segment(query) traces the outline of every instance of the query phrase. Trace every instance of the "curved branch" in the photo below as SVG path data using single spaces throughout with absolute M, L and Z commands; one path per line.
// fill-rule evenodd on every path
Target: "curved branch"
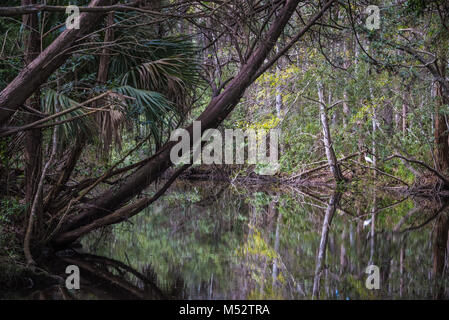
M 425 163 L 421 161 L 413 159 L 410 159 L 398 154 L 395 154 L 384 160 L 386 161 L 390 160 L 394 158 L 399 158 L 404 160 L 410 162 L 418 164 L 422 166 L 428 170 L 433 173 L 439 178 L 441 179 L 443 183 L 447 186 L 449 186 L 449 180 L 436 170 L 432 168 Z

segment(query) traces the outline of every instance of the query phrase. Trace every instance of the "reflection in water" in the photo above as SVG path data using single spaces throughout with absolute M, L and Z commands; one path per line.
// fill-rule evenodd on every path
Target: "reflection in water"
M 152 276 L 151 271 L 143 270 L 144 274 L 138 272 L 132 268 L 118 261 L 99 256 L 83 254 L 85 255 L 76 255 L 73 257 L 65 257 L 60 260 L 69 265 L 77 265 L 80 269 L 80 274 L 83 273 L 84 287 L 87 281 L 87 290 L 92 292 L 98 297 L 103 299 L 112 296 L 119 299 L 167 299 L 168 297 L 156 285 Z M 137 280 L 140 285 L 135 285 L 133 280 Z
M 171 288 L 164 288 L 162 289 L 157 286 L 155 276 L 151 268 L 146 268 L 142 273 L 119 261 L 112 259 L 100 256 L 88 254 L 77 254 L 76 252 L 68 250 L 68 255 L 61 257 L 52 263 L 50 267 L 53 273 L 63 275 L 67 265 L 75 265 L 79 267 L 82 277 L 80 286 L 80 290 L 69 290 L 62 284 L 33 292 L 30 298 L 37 299 L 61 299 L 65 300 L 88 299 L 119 299 L 123 300 L 132 299 L 176 299 L 182 287 L 182 283 L 177 283 Z
M 341 193 L 337 192 L 332 194 L 325 212 L 322 229 L 320 242 L 318 252 L 315 272 L 313 288 L 313 298 L 319 298 L 320 285 L 321 275 L 322 274 L 325 261 L 326 252 L 327 248 L 328 236 L 331 225 L 331 223 L 341 197 Z
M 444 213 L 439 215 L 436 220 L 435 233 L 433 249 L 433 271 L 434 275 L 435 287 L 434 298 L 439 299 L 448 298 L 445 294 L 446 289 L 444 280 L 442 281 L 447 274 L 447 263 L 448 241 L 449 219 L 448 214 Z
M 449 297 L 447 270 L 449 220 L 446 206 L 417 199 L 397 198 L 375 190 L 350 191 L 330 194 L 325 190 L 269 189 L 265 188 L 253 189 L 208 183 L 185 184 L 180 182 L 160 201 L 128 222 L 102 230 L 83 239 L 84 250 L 92 254 L 61 258 L 60 265 L 77 264 L 81 271 L 81 290 L 66 292 L 60 289 L 56 298 L 72 298 L 185 299 L 418 299 L 428 298 L 443 299 Z M 372 263 L 380 268 L 380 290 L 369 290 L 365 287 L 366 267 Z

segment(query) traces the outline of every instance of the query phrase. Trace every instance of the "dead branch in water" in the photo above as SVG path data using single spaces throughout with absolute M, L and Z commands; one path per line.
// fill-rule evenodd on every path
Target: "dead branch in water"
M 329 165 L 327 162 L 326 164 L 309 170 L 305 171 L 291 177 L 290 176 L 290 180 L 297 179 L 295 178 L 300 178 L 304 176 L 322 169 L 329 167 Z M 344 157 L 337 161 L 339 163 L 354 157 L 360 154 L 360 152 L 357 152 Z

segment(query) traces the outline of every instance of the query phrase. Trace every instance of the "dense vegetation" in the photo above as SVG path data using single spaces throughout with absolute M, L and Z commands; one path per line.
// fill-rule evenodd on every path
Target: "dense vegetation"
M 342 192 L 358 190 L 367 184 L 386 187 L 427 198 L 446 197 L 449 190 L 449 80 L 447 76 L 449 40 L 449 4 L 444 0 L 346 1 L 253 0 L 213 1 L 182 0 L 178 1 L 52 0 L 5 0 L 0 8 L 0 263 L 35 269 L 46 257 L 43 252 L 68 247 L 85 236 L 91 241 L 106 227 L 125 221 L 155 205 L 177 178 L 202 177 L 208 180 L 265 181 L 298 187 L 318 185 L 332 188 L 326 213 L 332 219 Z M 191 133 L 193 120 L 202 121 L 202 129 L 280 129 L 280 169 L 273 177 L 258 176 L 262 164 L 212 165 L 172 165 L 169 152 L 175 143 L 169 139 L 174 129 L 184 127 Z M 437 225 L 436 240 L 445 247 L 435 248 L 435 272 L 442 274 L 446 260 L 449 218 L 442 214 L 435 219 Z M 227 249 L 240 246 L 242 237 L 263 247 L 263 239 L 256 228 L 249 234 L 245 228 L 225 239 Z M 164 242 L 172 261 L 183 244 L 170 238 L 169 230 L 155 228 L 152 235 Z M 66 29 L 65 5 L 80 6 L 80 29 Z M 264 284 L 262 289 L 245 293 L 252 297 L 275 297 L 282 294 Z M 379 6 L 379 28 L 369 28 L 369 5 Z M 207 217 L 192 217 L 193 228 L 208 228 Z M 168 283 L 177 282 L 168 276 L 169 266 L 160 265 L 157 271 Z M 306 222 L 289 216 L 288 223 L 299 229 Z M 267 259 L 277 259 L 269 249 L 257 247 Z M 144 222 L 164 226 L 167 216 Z M 125 227 L 116 230 L 118 239 L 128 235 Z M 290 197 L 283 195 L 282 204 L 293 206 Z M 339 233 L 346 233 L 345 221 L 339 221 Z M 222 262 L 216 260 L 216 266 L 200 265 L 204 270 L 217 268 Z M 227 256 L 239 260 L 238 251 L 232 250 Z M 302 253 L 313 257 L 318 247 Z M 156 246 L 145 241 L 139 248 Z M 311 285 L 307 295 L 316 295 Z M 163 200 L 170 203 L 170 194 Z

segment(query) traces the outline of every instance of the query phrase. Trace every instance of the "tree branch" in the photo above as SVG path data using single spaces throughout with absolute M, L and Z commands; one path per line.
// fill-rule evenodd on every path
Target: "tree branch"
M 390 160 L 394 158 L 399 158 L 407 161 L 410 162 L 418 164 L 422 166 L 433 173 L 444 182 L 445 185 L 449 186 L 449 180 L 448 180 L 440 173 L 436 170 L 432 168 L 425 163 L 421 161 L 413 159 L 410 159 L 398 154 L 395 154 L 384 160 L 386 161 Z

